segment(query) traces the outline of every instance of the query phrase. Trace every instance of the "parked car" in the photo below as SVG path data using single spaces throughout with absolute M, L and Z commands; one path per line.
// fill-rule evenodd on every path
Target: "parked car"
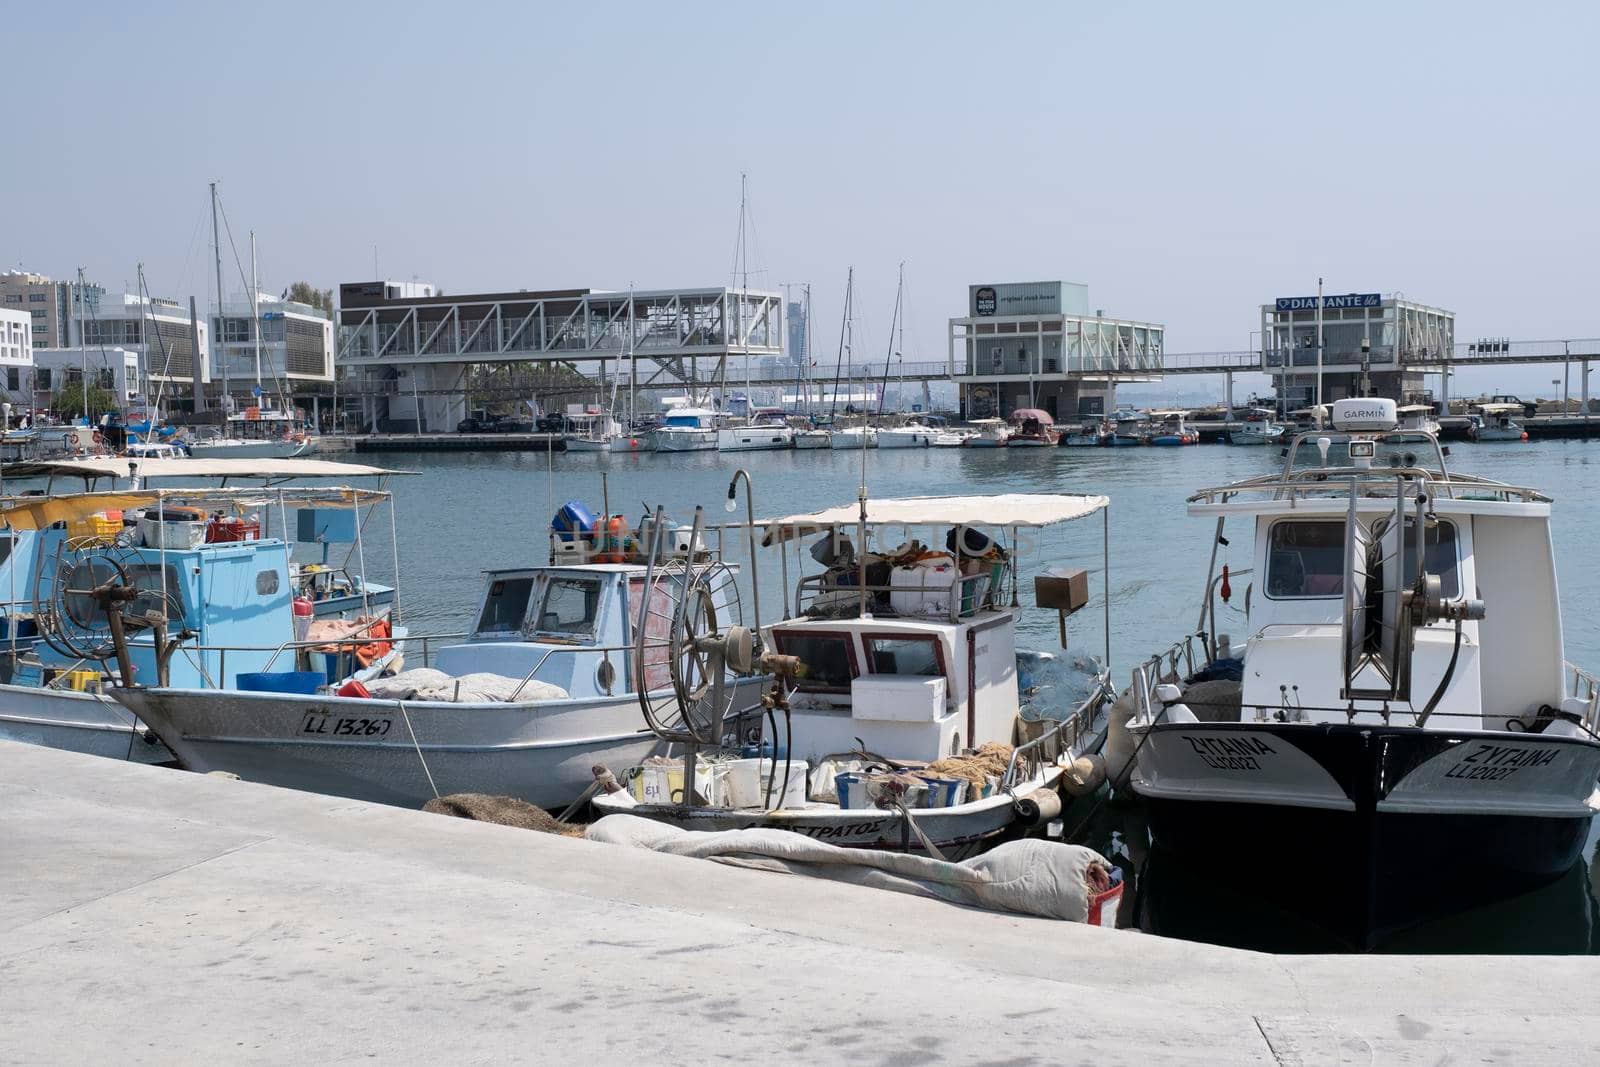
M 1490 397 L 1490 403 L 1521 404 L 1525 417 L 1531 417 L 1537 414 L 1538 408 L 1537 402 L 1522 401 L 1518 396 L 1507 394 L 1501 394 Z

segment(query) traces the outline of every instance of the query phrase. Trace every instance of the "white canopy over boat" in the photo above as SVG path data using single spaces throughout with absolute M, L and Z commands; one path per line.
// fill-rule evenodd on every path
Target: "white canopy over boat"
M 1003 494 L 991 496 L 923 497 L 867 500 L 867 525 L 1041 527 L 1080 519 L 1101 511 L 1111 503 L 1107 496 L 1052 494 Z M 756 524 L 768 528 L 763 544 L 768 546 L 821 529 L 861 523 L 860 503 L 854 502 L 811 513 L 760 521 Z
M 295 477 L 328 478 L 385 476 L 410 473 L 360 464 L 318 459 L 257 457 L 247 458 L 153 458 L 131 459 L 127 457 L 105 456 L 46 461 L 32 461 L 5 465 L 3 473 L 8 477 L 49 477 L 69 475 L 92 479 L 104 477 L 125 478 L 130 477 L 130 465 L 136 468 L 135 475 L 141 479 L 179 477 L 222 478 L 290 478 Z

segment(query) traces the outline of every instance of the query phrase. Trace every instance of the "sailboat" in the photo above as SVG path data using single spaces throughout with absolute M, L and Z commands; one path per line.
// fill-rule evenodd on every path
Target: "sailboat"
M 315 437 L 304 432 L 298 420 L 284 403 L 276 409 L 263 405 L 261 333 L 262 321 L 256 265 L 255 235 L 250 235 L 252 264 L 248 295 L 254 351 L 255 384 L 252 393 L 256 403 L 241 412 L 233 411 L 234 402 L 227 390 L 226 356 L 217 361 L 224 370 L 223 410 L 226 414 L 224 432 L 218 437 L 200 438 L 187 443 L 190 454 L 197 458 L 289 458 L 315 451 Z M 217 268 L 217 298 L 219 322 L 224 315 L 217 223 L 217 199 L 215 183 L 211 183 L 213 234 Z
M 615 453 L 648 452 L 654 448 L 650 435 L 632 432 L 636 391 L 637 366 L 634 356 L 632 342 L 633 325 L 630 321 L 626 338 L 624 356 L 632 365 L 628 410 L 628 426 L 618 422 L 617 384 L 614 379 L 609 406 L 599 410 L 565 417 L 571 428 L 564 438 L 565 450 L 569 452 L 590 453 Z
M 853 345 L 853 267 L 847 277 L 847 289 L 844 315 L 841 327 L 841 339 L 839 359 L 836 371 L 833 397 L 830 404 L 830 414 L 837 403 L 840 381 L 840 372 L 848 361 L 851 368 L 849 395 L 853 395 L 854 388 Z M 830 434 L 829 447 L 835 450 L 857 450 L 877 447 L 876 429 L 867 424 L 864 413 L 857 424 L 833 429 Z M 853 399 L 847 406 L 853 406 Z

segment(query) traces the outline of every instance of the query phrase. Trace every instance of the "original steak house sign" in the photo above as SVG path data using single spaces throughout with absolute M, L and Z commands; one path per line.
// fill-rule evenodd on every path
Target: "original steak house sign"
M 1322 297 L 1322 306 L 1324 310 L 1382 307 L 1382 294 L 1363 294 L 1326 295 Z M 1276 310 L 1280 312 L 1293 311 L 1316 310 L 1318 302 L 1317 296 L 1276 298 Z

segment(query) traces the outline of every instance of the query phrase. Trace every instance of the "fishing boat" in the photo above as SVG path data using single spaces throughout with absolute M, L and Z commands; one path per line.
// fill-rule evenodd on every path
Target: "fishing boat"
M 1415 434 L 1417 443 L 1425 443 L 1429 439 L 1437 439 L 1441 433 L 1440 425 L 1434 417 L 1434 407 L 1426 404 L 1411 404 L 1397 406 L 1396 413 L 1398 421 L 1397 434 Z
M 1153 426 L 1147 438 L 1149 445 L 1166 447 L 1196 445 L 1199 441 L 1199 434 L 1188 426 L 1186 420 L 1189 413 L 1185 410 L 1170 410 L 1166 411 L 1151 411 L 1150 416 Z
M 1048 818 L 1060 806 L 1056 787 L 1069 768 L 1101 746 L 1111 692 L 1108 677 L 1096 659 L 1016 651 L 1016 570 L 1002 542 L 1024 528 L 1041 528 L 1095 516 L 1108 505 L 1104 496 L 1000 495 L 987 497 L 871 500 L 752 524 L 766 548 L 784 553 L 783 572 L 795 578 L 780 621 L 763 629 L 760 649 L 744 658 L 773 676 L 767 721 L 750 734 L 714 718 L 685 714 L 660 734 L 684 755 L 620 770 L 620 789 L 594 798 L 597 812 L 642 815 L 696 831 L 772 826 L 848 847 L 967 854 Z M 1036 588 L 1036 600 L 1065 614 L 1087 601 L 1087 579 L 1079 572 Z M 901 539 L 911 530 L 927 531 L 930 546 Z M 697 648 L 721 647 L 710 635 L 695 633 Z M 645 706 L 646 721 L 659 726 L 660 710 Z
M 1142 412 L 1121 408 L 1112 415 L 1113 432 L 1106 443 L 1114 447 L 1143 446 L 1149 444 L 1149 416 Z
M 1101 447 L 1109 444 L 1114 431 L 1113 426 L 1109 421 L 1099 421 L 1080 425 L 1076 430 L 1062 434 L 1058 443 L 1065 447 Z
M 1274 420 L 1273 410 L 1266 408 L 1252 408 L 1244 422 L 1230 424 L 1227 436 L 1228 443 L 1234 445 L 1260 445 L 1277 444 L 1283 439 L 1285 427 Z
M 669 666 L 657 635 L 670 620 L 713 618 L 737 626 L 742 616 L 733 572 L 703 540 L 703 516 L 691 527 L 678 527 L 658 511 L 632 530 L 620 515 L 595 515 L 573 500 L 551 522 L 549 564 L 492 569 L 482 580 L 470 635 L 437 648 L 414 636 L 408 642 L 423 666 L 340 689 L 290 697 L 277 693 L 219 693 L 179 687 L 125 687 L 111 691 L 117 700 L 140 716 L 189 770 L 228 770 L 253 781 L 414 808 L 442 793 L 477 792 L 514 796 L 545 807 L 562 808 L 591 786 L 596 761 L 628 766 L 658 751 L 660 740 L 640 723 L 635 678 L 641 676 L 651 698 L 661 699 L 684 664 Z M 702 565 L 694 588 L 647 580 L 635 546 L 659 529 L 669 558 L 686 557 Z M 729 709 L 741 716 L 758 706 L 763 678 L 728 680 Z
M 1010 414 L 1007 447 L 1056 447 L 1060 437 L 1053 424 L 1053 417 L 1041 409 L 1031 408 L 1017 408 Z
M 106 691 L 131 681 L 191 687 L 213 700 L 240 688 L 305 685 L 312 678 L 336 684 L 377 674 L 398 656 L 406 630 L 390 612 L 395 587 L 341 583 L 339 568 L 293 562 L 293 544 L 342 540 L 337 530 L 355 531 L 358 515 L 390 502 L 385 492 L 347 488 L 140 488 L 13 499 L 0 513 L 9 552 L 0 570 L 0 584 L 10 592 L 0 615 L 0 738 L 139 762 L 169 762 L 173 754 Z M 283 528 L 292 513 L 302 534 L 296 540 Z
M 718 449 L 725 452 L 769 450 L 784 450 L 795 446 L 795 431 L 789 424 L 785 413 L 778 409 L 763 409 L 755 411 L 744 424 L 725 428 L 719 431 Z
M 1393 400 L 1349 399 L 1334 403 L 1331 428 L 1297 434 L 1280 472 L 1194 493 L 1189 513 L 1217 524 L 1196 633 L 1139 666 L 1114 716 L 1107 763 L 1147 804 L 1154 838 L 1198 866 L 1236 871 L 1239 848 L 1254 843 L 1271 852 L 1271 898 L 1365 947 L 1386 931 L 1551 881 L 1578 864 L 1600 797 L 1600 715 L 1595 677 L 1564 662 L 1561 609 L 1551 533 L 1551 499 L 1540 492 L 1450 471 L 1436 439 L 1418 446 L 1414 432 L 1399 432 Z M 1243 644 L 1220 632 L 1219 603 L 1245 575 Z M 1229 543 L 1250 545 L 1247 567 L 1229 574 L 1225 553 Z
M 715 413 L 709 409 L 688 407 L 681 407 L 667 412 L 662 425 L 655 430 L 652 436 L 654 452 L 678 452 L 715 451 L 718 446 L 718 433 Z
M 569 429 L 563 438 L 565 451 L 580 453 L 621 453 L 650 451 L 647 436 L 628 432 L 608 411 L 569 413 L 566 418 Z
M 1476 442 L 1527 441 L 1529 436 L 1518 418 L 1523 414 L 1523 405 L 1507 403 L 1475 404 L 1471 410 L 1467 432 L 1469 438 Z
M 1004 420 L 997 418 L 983 418 L 971 420 L 972 431 L 963 443 L 964 448 L 999 448 L 1008 446 L 1010 435 Z

